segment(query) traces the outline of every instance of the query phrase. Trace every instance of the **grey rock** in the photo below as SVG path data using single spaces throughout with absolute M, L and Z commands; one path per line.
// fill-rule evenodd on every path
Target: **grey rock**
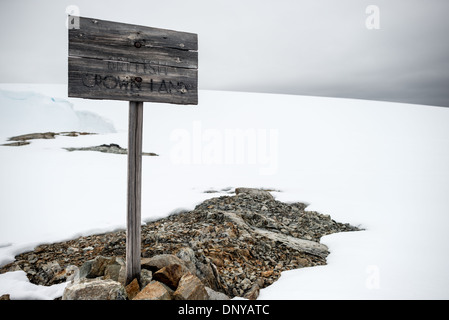
M 141 287 L 143 288 L 147 285 L 152 281 L 152 272 L 149 270 L 145 269 L 141 269 L 140 279 Z
M 225 294 L 221 292 L 218 292 L 209 287 L 205 286 L 205 288 L 208 294 L 209 298 L 209 300 L 230 300 L 230 297 Z
M 143 258 L 141 261 L 141 267 L 145 269 L 147 269 L 153 272 L 153 273 L 164 267 L 174 264 L 178 264 L 187 267 L 186 265 L 181 259 L 174 255 L 170 254 L 162 254 L 160 255 L 156 255 L 150 258 Z
M 62 270 L 62 269 L 57 261 L 51 261 L 42 266 L 42 270 L 47 274 L 49 278 L 53 277 L 55 275 Z
M 184 247 L 179 250 L 176 254 L 176 256 L 182 260 L 191 273 L 195 274 L 196 272 L 196 264 L 198 264 L 198 261 L 195 255 L 195 253 L 193 249 L 189 247 Z
M 126 300 L 127 296 L 126 291 L 123 285 L 116 281 L 110 279 L 106 280 L 96 279 L 79 279 L 81 280 L 74 281 L 68 284 L 65 289 L 61 300 Z
M 107 279 L 111 279 L 115 281 L 117 281 L 125 285 L 126 279 L 126 264 L 123 258 L 119 257 L 114 257 L 106 266 L 104 272 L 104 278 Z
M 235 192 L 237 195 L 242 194 L 247 194 L 251 196 L 266 200 L 274 200 L 274 197 L 267 191 L 259 189 L 251 188 L 245 188 L 241 187 L 235 189 Z
M 106 275 L 108 279 L 112 279 L 116 281 L 122 281 L 123 275 L 123 269 L 125 265 L 122 258 L 98 256 L 94 259 L 86 262 L 81 266 L 79 274 L 79 278 L 93 278 L 102 277 Z

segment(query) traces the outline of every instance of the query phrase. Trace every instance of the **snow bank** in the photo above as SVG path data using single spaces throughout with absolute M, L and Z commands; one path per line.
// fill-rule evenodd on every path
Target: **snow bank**
M 93 112 L 85 111 L 75 111 L 72 104 L 68 100 L 43 95 L 32 91 L 9 91 L 4 89 L 0 89 L 0 137 L 5 138 L 5 137 L 30 133 L 51 131 L 55 132 L 70 131 L 105 133 L 115 132 L 114 126 L 108 121 Z
M 4 274 L 0 274 L 0 295 L 5 294 L 9 294 L 11 300 L 53 300 L 58 297 L 62 296 L 66 283 L 63 283 L 51 286 L 47 286 L 35 285 L 29 282 L 25 272 L 23 271 L 14 271 L 12 272 L 8 272 Z

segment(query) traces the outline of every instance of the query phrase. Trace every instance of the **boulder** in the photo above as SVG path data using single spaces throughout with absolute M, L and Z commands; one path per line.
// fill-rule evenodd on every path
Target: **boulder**
M 152 272 L 149 270 L 145 269 L 141 269 L 140 278 L 140 283 L 142 288 L 143 288 L 147 285 L 152 281 Z
M 125 288 L 128 298 L 131 300 L 139 293 L 140 289 L 139 283 L 137 279 L 135 277 Z
M 79 272 L 79 279 L 86 278 L 90 279 L 100 277 L 104 277 L 104 279 L 110 279 L 119 282 L 124 285 L 126 276 L 126 267 L 125 263 L 123 259 L 119 257 L 110 257 L 98 256 L 94 259 L 86 262 L 80 267 Z
M 216 291 L 209 287 L 205 286 L 205 288 L 208 294 L 209 298 L 209 300 L 230 300 L 230 297 L 223 293 L 219 292 Z
M 156 255 L 150 258 L 145 258 L 141 259 L 141 267 L 145 269 L 147 269 L 153 272 L 153 273 L 169 265 L 175 264 L 182 265 L 186 267 L 187 267 L 183 261 L 179 258 L 174 255 L 170 254 L 159 254 L 161 255 Z
M 50 284 L 52 280 L 58 273 L 62 271 L 62 269 L 59 264 L 55 259 L 54 261 L 52 261 L 48 262 L 41 267 L 41 269 L 36 276 L 39 281 L 44 284 L 46 285 Z
M 146 286 L 135 296 L 133 300 L 171 300 L 172 294 L 173 291 L 169 288 L 161 283 L 157 281 L 153 281 Z
M 251 300 L 255 300 L 258 298 L 260 291 L 260 290 L 263 286 L 264 280 L 262 279 L 258 279 L 254 285 L 252 285 L 251 289 L 246 292 L 244 296 L 245 299 Z
M 183 265 L 176 264 L 172 264 L 167 266 L 166 266 L 159 270 L 153 274 L 153 279 L 163 283 L 170 287 L 170 288 L 175 290 L 178 286 L 178 284 L 181 278 L 184 274 L 189 273 L 189 270 Z
M 73 281 L 67 285 L 62 296 L 62 300 L 127 300 L 127 294 L 122 284 L 116 281 L 110 279 L 106 280 L 96 279 L 81 279 L 79 280 Z
M 80 278 L 94 278 L 98 277 L 103 276 L 107 265 L 111 263 L 113 258 L 110 258 L 101 256 L 97 256 L 95 259 L 85 262 L 80 268 L 80 275 L 79 273 Z
M 78 277 L 79 279 L 79 269 L 77 266 L 73 265 L 68 265 L 62 270 L 56 273 L 53 277 L 51 281 L 52 284 L 55 284 L 70 281 L 75 279 Z
M 237 188 L 236 187 L 235 192 L 237 195 L 242 194 L 247 194 L 254 197 L 257 197 L 264 200 L 274 200 L 274 197 L 267 191 L 261 189 L 251 188 L 246 188 L 240 187 L 242 188 Z
M 179 250 L 176 254 L 176 256 L 183 260 L 185 264 L 189 269 L 191 273 L 195 275 L 207 286 L 215 290 L 219 290 L 222 288 L 218 273 L 214 264 L 208 261 L 203 254 L 202 258 L 203 262 L 198 259 L 195 254 L 192 248 L 188 247 L 184 247 Z
M 203 284 L 199 278 L 189 272 L 188 274 L 183 275 L 179 282 L 178 286 L 176 290 L 173 295 L 174 300 L 209 300 L 209 296 Z
M 111 279 L 119 282 L 123 284 L 124 285 L 126 281 L 126 264 L 123 258 L 119 257 L 114 257 L 105 268 L 104 273 L 104 279 Z

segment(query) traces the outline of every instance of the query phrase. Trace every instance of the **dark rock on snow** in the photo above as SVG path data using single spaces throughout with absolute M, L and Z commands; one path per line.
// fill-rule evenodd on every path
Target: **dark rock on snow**
M 150 222 L 142 226 L 142 269 L 139 281 L 134 281 L 125 287 L 125 230 L 82 237 L 64 242 L 40 245 L 32 251 L 17 255 L 15 261 L 0 268 L 0 273 L 16 270 L 24 270 L 31 282 L 42 285 L 49 285 L 69 281 L 62 299 L 227 299 L 237 296 L 256 300 L 260 290 L 276 281 L 282 271 L 325 264 L 328 248 L 319 242 L 322 236 L 337 232 L 361 230 L 356 227 L 334 221 L 330 216 L 306 210 L 307 205 L 302 203 L 285 203 L 275 200 L 268 190 L 237 188 L 234 195 L 217 197 L 204 201 L 191 211 L 172 215 L 166 218 Z

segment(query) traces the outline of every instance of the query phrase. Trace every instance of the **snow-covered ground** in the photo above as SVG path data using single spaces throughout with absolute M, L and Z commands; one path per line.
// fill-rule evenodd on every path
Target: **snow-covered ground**
M 277 189 L 273 194 L 278 200 L 308 202 L 309 209 L 332 215 L 335 220 L 362 226 L 366 231 L 330 235 L 321 239 L 329 248 L 328 265 L 284 272 L 277 282 L 261 291 L 259 299 L 449 299 L 449 232 L 449 109 L 436 107 L 346 99 L 212 91 L 200 91 L 198 107 L 148 103 L 144 104 L 144 132 L 143 151 L 158 153 L 159 157 L 143 157 L 142 221 L 159 218 L 182 209 L 190 209 L 205 199 L 220 195 L 203 191 L 245 186 Z M 31 249 L 38 244 L 65 240 L 81 235 L 124 228 L 126 223 L 126 156 L 93 152 L 68 152 L 62 148 L 115 143 L 127 148 L 128 102 L 68 99 L 64 85 L 36 85 L 0 84 L 0 144 L 6 143 L 9 136 L 36 132 L 77 130 L 100 133 L 96 135 L 73 137 L 58 136 L 53 140 L 33 140 L 30 145 L 15 147 L 0 146 L 0 265 L 13 261 L 15 254 Z M 9 293 L 12 299 L 51 299 L 62 294 L 64 284 L 48 288 L 29 283 L 23 271 L 0 274 L 0 294 Z

